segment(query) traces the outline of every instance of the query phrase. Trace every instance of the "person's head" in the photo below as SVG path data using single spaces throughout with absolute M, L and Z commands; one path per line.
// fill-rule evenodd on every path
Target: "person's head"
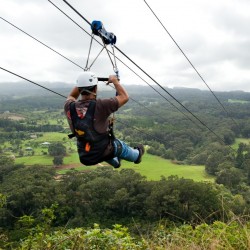
M 87 72 L 83 72 L 78 76 L 77 80 L 76 85 L 78 88 L 80 94 L 83 95 L 87 96 L 92 94 L 96 94 L 96 89 L 98 81 L 98 80 L 94 73 L 89 71 L 85 71 Z

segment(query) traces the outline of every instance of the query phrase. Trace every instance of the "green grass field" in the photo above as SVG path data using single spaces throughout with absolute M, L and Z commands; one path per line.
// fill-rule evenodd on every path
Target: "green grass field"
M 213 177 L 206 174 L 204 166 L 200 166 L 178 165 L 173 163 L 169 160 L 163 159 L 159 157 L 151 155 L 146 153 L 141 164 L 137 165 L 130 162 L 122 161 L 122 167 L 119 169 L 126 168 L 131 168 L 138 172 L 144 176 L 146 176 L 148 180 L 159 180 L 163 176 L 167 177 L 171 175 L 178 175 L 176 176 L 192 179 L 196 181 L 214 181 Z M 91 169 L 96 168 L 96 166 L 88 167 L 81 165 L 77 152 L 75 142 L 67 139 L 67 135 L 63 133 L 52 133 L 43 133 L 43 136 L 37 138 L 33 140 L 27 140 L 22 143 L 28 143 L 29 141 L 33 141 L 41 143 L 47 141 L 52 143 L 57 141 L 61 141 L 67 148 L 68 154 L 64 157 L 63 161 L 65 166 L 69 167 L 71 165 L 78 171 L 82 171 Z M 53 157 L 47 155 L 43 155 L 43 151 L 47 152 L 47 148 L 39 146 L 35 148 L 34 147 L 35 153 L 33 156 L 29 156 L 17 157 L 15 161 L 18 164 L 22 163 L 26 165 L 33 165 L 38 164 L 50 166 L 53 166 Z M 234 145 L 237 149 L 237 145 L 241 142 L 245 143 L 250 141 L 246 139 L 237 139 Z M 70 169 L 64 169 L 62 170 L 58 170 L 58 174 L 64 174 Z M 105 168 L 106 163 L 103 163 Z
M 18 164 L 33 165 L 38 164 L 52 166 L 53 164 L 53 157 L 48 155 L 36 155 L 32 156 L 17 157 L 14 163 Z M 82 164 L 79 162 L 79 158 L 77 153 L 73 153 L 69 155 L 68 155 L 63 158 L 64 164 L 65 165 L 75 164 L 77 163 Z M 36 151 L 38 151 L 37 148 Z
M 163 176 L 167 177 L 171 175 L 178 175 L 176 176 L 192 179 L 196 181 L 212 181 L 215 179 L 207 174 L 206 174 L 204 166 L 177 165 L 168 160 L 155 156 L 149 154 L 145 154 L 142 163 L 138 165 L 128 162 L 122 160 L 122 167 L 119 169 L 126 168 L 131 168 L 138 172 L 144 176 L 146 176 L 148 180 L 159 180 Z M 38 164 L 52 166 L 53 164 L 53 157 L 46 155 L 36 155 L 32 156 L 28 156 L 16 158 L 16 163 L 23 163 L 27 165 L 31 165 Z M 91 169 L 96 168 L 96 166 L 88 167 L 84 166 L 83 167 L 79 161 L 78 155 L 76 151 L 75 142 L 66 140 L 65 144 L 72 147 L 75 152 L 68 154 L 64 159 L 64 165 L 69 165 L 73 164 L 77 171 L 82 171 Z M 35 140 L 40 142 L 49 141 L 51 142 L 56 141 L 61 141 L 67 136 L 62 133 L 44 133 L 42 137 L 39 137 Z M 250 139 L 237 138 L 235 143 L 231 146 L 237 150 L 239 143 L 250 144 Z M 67 169 L 57 171 L 60 174 L 64 174 L 69 170 Z M 36 149 L 36 153 L 40 151 L 40 149 Z
M 122 168 L 131 168 L 138 172 L 144 176 L 146 176 L 148 180 L 158 180 L 163 176 L 167 177 L 173 175 L 177 175 L 177 176 L 195 180 L 196 181 L 212 181 L 215 179 L 207 174 L 206 174 L 204 166 L 177 165 L 173 163 L 169 160 L 163 159 L 157 156 L 155 156 L 148 154 L 143 155 L 143 159 L 142 163 L 137 165 L 129 162 L 123 161 L 122 164 Z
M 175 175 L 197 181 L 213 181 L 214 178 L 206 174 L 204 166 L 177 165 L 168 160 L 155 156 L 149 154 L 145 154 L 142 163 L 137 165 L 133 163 L 125 161 L 122 161 L 122 167 L 118 170 L 125 168 L 129 168 L 133 169 L 138 172 L 142 175 L 147 177 L 148 180 L 160 180 L 162 176 L 169 177 L 167 176 Z M 37 164 L 52 166 L 53 164 L 53 157 L 47 155 L 43 155 L 39 156 L 33 155 L 35 156 L 28 156 L 17 158 L 15 159 L 16 164 L 34 165 Z M 64 157 L 64 166 L 70 165 L 78 171 L 81 171 L 94 169 L 98 166 L 92 166 L 88 167 L 86 166 L 82 166 L 79 160 L 77 153 L 72 153 L 71 155 Z M 58 174 L 65 174 L 69 169 L 58 170 Z M 104 163 L 99 165 L 104 167 L 108 164 Z
M 122 168 L 131 168 L 138 172 L 144 176 L 146 176 L 148 180 L 159 180 L 163 176 L 167 177 L 171 175 L 178 175 L 176 176 L 192 179 L 196 181 L 212 181 L 215 179 L 207 174 L 206 174 L 204 166 L 177 165 L 168 160 L 155 156 L 149 154 L 145 154 L 143 158 L 143 162 L 138 165 L 128 162 L 124 161 L 122 163 Z M 52 143 L 58 141 L 60 141 L 64 143 L 68 150 L 70 147 L 72 151 L 64 158 L 64 166 L 73 165 L 77 171 L 82 171 L 92 169 L 97 167 L 95 166 L 90 167 L 82 166 L 79 160 L 76 148 L 75 142 L 67 139 L 67 135 L 63 133 L 43 133 L 43 136 L 33 140 L 40 143 L 47 141 Z M 52 166 L 53 164 L 53 157 L 47 155 L 43 155 L 41 151 L 47 151 L 47 149 L 42 147 L 37 147 L 35 150 L 35 156 L 16 157 L 16 164 L 22 163 L 26 165 L 33 165 L 38 164 Z M 250 144 L 250 139 L 240 138 L 236 138 L 235 143 L 231 146 L 237 150 L 239 143 Z M 67 169 L 58 171 L 59 174 L 64 174 L 69 170 Z M 102 165 L 106 165 L 105 163 Z
M 234 99 L 228 99 L 228 102 L 231 103 L 238 103 L 242 104 L 249 103 L 249 101 L 242 100 Z
M 48 132 L 47 133 L 43 133 L 43 136 L 42 137 L 38 137 L 35 141 L 37 142 L 41 142 L 41 143 L 46 141 L 49 142 L 62 141 L 64 137 L 66 141 L 67 139 L 67 135 L 63 133 L 55 132 L 52 133 Z
M 36 165 L 36 164 L 52 166 L 53 164 L 53 158 L 52 156 L 44 155 L 35 155 L 33 156 L 29 156 L 19 157 L 15 159 L 15 163 L 18 164 L 32 165 Z

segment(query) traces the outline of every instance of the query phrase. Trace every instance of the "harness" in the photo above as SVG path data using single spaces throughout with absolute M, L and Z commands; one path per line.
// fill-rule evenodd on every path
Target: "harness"
M 114 136 L 111 132 L 100 133 L 95 130 L 94 125 L 94 116 L 96 104 L 96 101 L 93 100 L 89 102 L 85 116 L 82 118 L 79 117 L 76 110 L 75 102 L 70 103 L 70 114 L 74 131 L 74 133 L 69 135 L 69 138 L 77 137 L 77 144 L 78 152 L 80 159 L 81 163 L 85 165 L 94 165 L 105 160 L 112 158 L 113 157 L 103 157 L 104 152 L 110 142 L 114 140 Z

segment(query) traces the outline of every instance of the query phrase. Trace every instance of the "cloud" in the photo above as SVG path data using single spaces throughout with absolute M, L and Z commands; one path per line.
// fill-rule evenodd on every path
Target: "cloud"
M 250 2 L 246 0 L 222 0 L 214 2 L 207 0 L 201 1 L 197 0 L 157 1 L 148 0 L 148 2 L 187 56 L 208 83 L 215 89 L 238 89 L 237 84 L 243 89 L 247 90 L 249 84 L 244 86 L 248 82 L 250 73 L 248 68 L 250 39 L 250 31 L 248 27 L 250 17 L 249 12 Z M 111 0 L 107 1 L 95 0 L 88 2 L 76 0 L 69 1 L 88 21 L 101 20 L 108 31 L 114 32 L 117 37 L 117 46 L 141 67 L 161 84 L 188 86 L 192 87 L 207 88 L 168 35 L 154 17 L 143 1 L 128 0 L 124 1 Z M 5 18 L 83 67 L 85 67 L 90 41 L 90 37 L 82 30 L 60 12 L 49 1 L 39 0 L 10 0 L 6 1 L 0 0 L 1 4 L 0 15 Z M 0 66 L 4 66 L 32 79 L 43 81 L 50 80 L 71 82 L 77 76 L 81 69 L 36 42 L 0 19 L 0 37 L 1 41 L 0 52 Z M 102 77 L 113 73 L 113 69 L 106 52 L 104 50 L 100 57 L 93 66 L 93 70 Z M 91 32 L 89 25 L 66 5 L 62 0 L 51 0 L 87 31 Z M 118 66 L 122 78 L 126 82 L 145 84 L 141 79 L 136 76 L 118 60 Z M 124 56 L 117 52 L 117 56 L 125 63 L 146 80 L 152 82 Z M 90 58 L 91 62 L 102 48 L 94 41 Z M 14 77 L 0 71 L 1 81 Z
M 217 9 L 216 14 L 216 19 L 214 20 L 217 27 L 226 33 L 230 35 L 235 39 L 241 39 L 244 37 L 248 37 L 250 34 L 249 26 L 250 18 L 249 14 L 250 2 L 245 1 L 245 4 L 237 5 L 233 5 L 223 6 L 223 8 L 221 8 Z

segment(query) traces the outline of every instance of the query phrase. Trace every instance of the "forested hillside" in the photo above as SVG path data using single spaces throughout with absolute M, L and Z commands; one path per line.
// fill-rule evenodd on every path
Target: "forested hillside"
M 55 249 L 59 245 L 65 243 L 60 249 L 68 248 L 73 249 L 102 249 L 109 249 L 120 241 L 121 245 L 114 249 L 163 249 L 167 246 L 171 249 L 180 249 L 182 243 L 192 249 L 203 245 L 205 250 L 210 244 L 218 244 L 218 249 L 249 249 L 250 175 L 250 93 L 238 91 L 232 92 L 216 92 L 216 95 L 228 112 L 224 110 L 210 92 L 196 89 L 167 89 L 171 94 L 184 105 L 181 106 L 160 90 L 159 91 L 167 100 L 147 86 L 126 86 L 131 100 L 120 110 L 116 112 L 115 131 L 116 136 L 133 146 L 142 143 L 146 146 L 148 155 L 156 155 L 171 162 L 177 166 L 185 164 L 187 168 L 197 165 L 205 167 L 205 171 L 214 178 L 214 182 L 200 182 L 175 176 L 164 176 L 158 181 L 149 180 L 132 169 L 123 168 L 116 170 L 108 166 L 88 168 L 80 172 L 75 168 L 62 175 L 58 173 L 57 166 L 65 165 L 64 159 L 72 159 L 76 155 L 75 142 L 67 139 L 69 129 L 63 112 L 64 98 L 36 89 L 23 88 L 15 84 L 12 89 L 0 86 L 0 243 L 0 248 L 45 249 Z M 58 83 L 54 90 L 66 96 L 70 90 L 66 84 Z M 114 92 L 101 90 L 97 97 L 112 97 Z M 87 234 L 96 243 L 96 248 L 88 240 Z M 193 116 L 185 110 L 183 106 L 190 110 Z M 32 163 L 33 159 L 42 159 L 38 162 Z M 44 146 L 45 138 L 48 146 Z M 162 169 L 168 167 L 163 164 Z

